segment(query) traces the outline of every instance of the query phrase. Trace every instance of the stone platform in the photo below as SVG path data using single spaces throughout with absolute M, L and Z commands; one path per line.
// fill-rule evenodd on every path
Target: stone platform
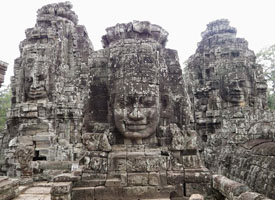
M 52 183 L 42 182 L 35 182 L 32 187 L 22 186 L 19 187 L 20 192 L 21 194 L 17 197 L 12 200 L 51 200 L 50 190 L 51 190 Z

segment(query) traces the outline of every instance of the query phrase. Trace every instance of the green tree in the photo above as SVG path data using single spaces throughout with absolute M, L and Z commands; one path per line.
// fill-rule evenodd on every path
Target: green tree
M 10 107 L 11 101 L 11 91 L 10 86 L 8 86 L 0 90 L 0 131 L 2 131 L 5 127 L 6 119 L 6 115 L 7 111 Z
M 270 46 L 261 50 L 261 51 L 256 54 L 257 59 L 257 63 L 261 64 L 263 67 L 264 74 L 266 79 L 268 82 L 268 86 L 271 93 L 274 93 L 275 91 L 275 45 L 271 45 L 273 46 Z
M 261 64 L 263 67 L 263 69 L 264 75 L 267 81 L 268 87 L 268 104 L 269 108 L 275 110 L 275 45 L 271 45 L 271 46 L 265 48 L 256 54 L 257 59 L 257 63 Z

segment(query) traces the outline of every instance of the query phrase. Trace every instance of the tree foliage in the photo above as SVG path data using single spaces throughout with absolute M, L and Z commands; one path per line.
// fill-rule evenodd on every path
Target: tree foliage
M 275 45 L 272 45 L 268 47 L 263 49 L 259 52 L 256 54 L 257 60 L 257 62 L 263 66 L 264 75 L 267 81 L 268 85 L 268 104 L 269 108 L 275 110 Z
M 5 127 L 6 119 L 6 115 L 7 111 L 10 107 L 11 101 L 11 91 L 10 86 L 7 86 L 0 90 L 0 131 L 2 131 Z
M 272 46 L 262 49 L 261 51 L 256 54 L 257 60 L 257 62 L 263 66 L 264 73 L 265 77 L 268 82 L 269 89 L 271 93 L 274 93 L 275 91 L 275 45 L 272 45 Z

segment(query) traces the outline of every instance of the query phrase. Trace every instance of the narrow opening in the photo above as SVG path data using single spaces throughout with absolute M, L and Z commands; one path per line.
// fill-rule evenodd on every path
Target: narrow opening
M 36 149 L 35 154 L 33 160 L 33 161 L 42 160 L 46 160 L 46 157 L 45 156 L 41 156 L 39 155 L 39 151 L 37 150 Z
M 183 192 L 184 196 L 187 196 L 186 191 L 186 183 L 183 183 Z

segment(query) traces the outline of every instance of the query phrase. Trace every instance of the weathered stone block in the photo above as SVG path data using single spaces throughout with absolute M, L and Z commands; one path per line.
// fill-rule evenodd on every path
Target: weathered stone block
M 243 193 L 237 197 L 233 199 L 236 200 L 272 200 L 268 198 L 267 199 L 264 195 L 254 192 L 245 192 Z
M 27 146 L 31 146 L 34 145 L 32 138 L 32 136 L 18 136 L 18 142 L 21 144 L 23 144 Z
M 204 197 L 202 195 L 198 194 L 192 194 L 189 199 L 190 200 L 204 200 Z
M 213 175 L 213 188 L 217 190 L 225 196 L 230 200 L 232 200 L 236 197 L 245 192 L 246 192 L 250 191 L 250 188 L 244 184 L 239 183 L 235 181 L 229 179 L 221 175 Z
M 167 166 L 168 166 L 167 162 L 168 162 L 166 157 L 164 156 L 146 156 L 146 159 L 147 167 L 146 167 L 148 172 L 165 171 L 167 170 Z
M 210 183 L 211 179 L 210 171 L 205 168 L 198 168 L 196 169 L 185 169 L 184 172 L 184 182 L 189 183 L 206 183 Z
M 73 182 L 73 188 L 82 187 L 89 187 L 104 186 L 106 182 L 106 180 L 104 179 L 94 179 L 92 180 L 82 180 L 75 182 Z
M 148 173 L 128 173 L 128 182 L 127 180 L 128 186 L 144 186 L 148 185 Z
M 107 173 L 107 158 L 93 157 L 90 158 L 89 169 L 94 173 L 100 173 L 104 174 Z
M 72 199 L 75 200 L 73 199 L 89 200 L 95 200 L 95 188 L 93 187 L 86 186 L 88 187 L 76 187 L 72 189 Z
M 108 170 L 114 170 L 125 171 L 127 170 L 126 153 L 127 152 L 113 152 L 115 153 L 110 153 L 108 159 Z
M 50 191 L 51 195 L 57 196 L 61 194 L 70 194 L 72 189 L 72 182 L 56 182 L 52 185 L 51 192 Z
M 127 199 L 127 196 L 126 198 L 124 188 L 120 187 L 112 187 L 98 186 L 100 187 L 95 187 L 94 192 L 94 199 L 99 200 L 115 200 L 125 198 Z
M 125 197 L 130 199 L 131 198 L 138 199 L 142 198 L 143 199 L 156 199 L 169 198 L 170 196 L 170 194 L 174 188 L 169 186 L 170 187 L 162 187 L 144 186 L 136 186 L 134 187 L 125 187 Z
M 147 164 L 145 156 L 134 156 L 128 157 L 127 155 L 126 168 L 127 172 L 143 172 L 147 171 Z
M 150 172 L 148 176 L 149 185 L 154 186 L 159 186 L 157 185 L 161 186 L 161 182 L 160 175 L 158 172 Z
M 53 181 L 56 182 L 75 182 L 80 181 L 80 178 L 82 177 L 78 176 L 74 176 L 73 174 L 69 173 L 64 173 L 59 175 L 58 175 L 54 177 Z
M 185 183 L 185 190 L 186 196 L 191 196 L 193 194 L 200 194 L 204 196 L 205 198 L 210 192 L 211 188 L 211 184 L 207 183 Z
M 121 180 L 118 178 L 108 178 L 105 183 L 105 186 L 108 187 L 120 187 L 121 185 Z
M 167 181 L 168 185 L 173 185 L 182 184 L 184 180 L 184 176 L 183 172 L 177 171 L 167 171 Z
M 66 170 L 70 170 L 71 168 L 72 162 L 68 161 L 38 161 L 39 165 L 39 168 L 42 169 L 49 170 L 51 169 L 56 170 L 61 169 Z

